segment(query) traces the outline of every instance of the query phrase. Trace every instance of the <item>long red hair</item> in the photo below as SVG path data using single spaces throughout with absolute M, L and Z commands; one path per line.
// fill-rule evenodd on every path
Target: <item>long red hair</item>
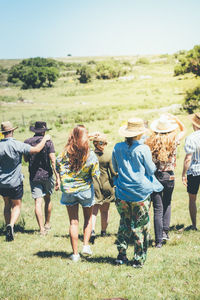
M 70 170 L 76 172 L 80 170 L 83 165 L 86 161 L 89 153 L 89 141 L 88 134 L 87 130 L 84 125 L 77 125 L 72 131 L 68 139 L 68 141 L 64 148 L 64 152 L 67 153 L 67 154 L 69 158 Z

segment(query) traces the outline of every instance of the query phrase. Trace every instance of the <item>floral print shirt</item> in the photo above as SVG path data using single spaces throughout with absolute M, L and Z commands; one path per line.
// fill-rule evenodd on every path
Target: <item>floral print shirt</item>
M 94 152 L 95 151 L 90 150 L 90 153 L 86 161 L 82 167 L 78 172 L 71 171 L 70 169 L 69 162 L 69 158 L 67 155 L 63 155 L 63 153 L 59 154 L 59 155 L 56 160 L 56 169 L 59 174 L 60 174 L 61 184 L 61 191 L 65 193 L 73 193 L 77 192 L 84 191 L 90 188 L 92 183 L 92 178 L 95 176 L 99 177 L 100 174 L 99 169 L 99 165 L 98 160 Z

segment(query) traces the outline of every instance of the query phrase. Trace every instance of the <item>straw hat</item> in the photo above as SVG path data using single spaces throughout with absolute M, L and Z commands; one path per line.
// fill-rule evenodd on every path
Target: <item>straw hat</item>
M 107 143 L 107 138 L 105 134 L 99 132 L 95 132 L 97 133 L 94 133 L 94 136 L 92 140 L 94 141 L 92 142 L 102 142 Z
M 194 113 L 196 114 L 189 115 L 189 117 L 194 125 L 199 128 L 200 128 L 200 113 Z
M 121 136 L 128 137 L 134 137 L 139 135 L 142 134 L 148 130 L 145 127 L 144 121 L 140 118 L 131 118 L 130 120 L 129 118 L 127 125 L 123 125 L 123 126 L 119 128 L 119 133 Z
M 9 121 L 4 121 L 6 122 L 2 122 L 1 125 L 1 132 L 4 133 L 8 132 L 13 131 L 19 127 L 17 126 L 18 127 L 13 127 L 12 123 Z
M 174 120 L 170 119 L 169 118 L 169 117 L 165 115 L 161 115 L 160 118 L 153 121 L 150 126 L 151 130 L 158 133 L 166 133 L 174 131 L 178 126 L 178 125 Z

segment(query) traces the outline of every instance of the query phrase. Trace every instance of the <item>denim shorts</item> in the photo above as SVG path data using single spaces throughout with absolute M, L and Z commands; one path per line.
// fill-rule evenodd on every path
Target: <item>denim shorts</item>
M 77 204 L 81 204 L 82 207 L 90 207 L 94 205 L 95 204 L 94 189 L 93 185 L 91 185 L 91 188 L 87 190 L 73 193 L 62 193 L 62 197 L 61 198 L 60 203 L 67 206 L 72 206 Z
M 34 181 L 30 181 L 31 191 L 33 199 L 41 198 L 48 194 L 52 194 L 54 189 L 54 180 L 53 176 L 48 179 L 49 180 Z
M 2 195 L 4 197 L 8 197 L 13 200 L 15 200 L 22 199 L 23 195 L 23 182 L 20 182 L 22 183 L 18 186 L 13 188 L 0 188 L 0 195 Z

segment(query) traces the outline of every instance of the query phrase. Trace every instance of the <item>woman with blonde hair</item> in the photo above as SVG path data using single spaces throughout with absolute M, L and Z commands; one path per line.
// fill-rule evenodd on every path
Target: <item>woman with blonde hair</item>
M 185 129 L 183 124 L 177 117 L 170 114 L 163 115 L 158 119 L 154 120 L 150 126 L 152 133 L 150 137 L 146 140 L 146 144 L 150 147 L 152 153 L 152 157 L 155 164 L 157 168 L 155 175 L 156 177 L 164 187 L 163 191 L 159 192 L 154 192 L 151 197 L 152 198 L 154 213 L 154 220 L 155 240 L 157 249 L 162 247 L 163 240 L 168 240 L 169 238 L 168 232 L 169 232 L 171 213 L 171 202 L 175 179 L 174 172 L 176 165 L 176 153 L 177 147 L 180 143 L 180 140 L 184 137 L 185 133 Z
M 56 161 L 57 171 L 60 175 L 62 196 L 61 199 L 61 204 L 66 205 L 70 221 L 70 226 L 69 231 L 73 253 L 70 258 L 75 262 L 79 260 L 80 256 L 78 252 L 78 228 L 79 224 L 78 211 L 79 203 L 83 207 L 84 225 L 83 231 L 84 235 L 82 254 L 88 255 L 92 254 L 89 243 L 92 227 L 92 212 L 95 201 L 94 196 L 93 177 L 99 176 L 99 165 L 96 156 L 92 150 L 90 150 L 88 133 L 86 129 L 83 125 L 77 125 L 72 131 L 62 153 L 58 156 Z

